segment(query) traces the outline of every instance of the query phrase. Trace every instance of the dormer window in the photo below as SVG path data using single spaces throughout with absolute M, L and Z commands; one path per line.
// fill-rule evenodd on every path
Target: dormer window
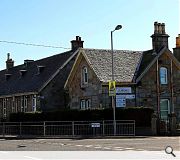
M 168 84 L 168 79 L 167 72 L 167 68 L 163 67 L 161 67 L 160 70 L 160 84 Z
M 27 71 L 28 70 L 20 70 L 20 75 L 23 76 L 24 76 Z
M 87 67 L 83 67 L 82 70 L 82 85 L 84 85 L 88 84 L 88 71 Z
M 45 66 L 41 65 L 37 66 L 38 70 L 38 74 L 39 74 L 44 70 Z
M 10 74 L 6 73 L 5 75 L 5 79 L 8 80 L 11 76 L 13 74 Z

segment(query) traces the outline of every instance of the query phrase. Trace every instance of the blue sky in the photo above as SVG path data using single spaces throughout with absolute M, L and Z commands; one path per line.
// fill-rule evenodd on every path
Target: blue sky
M 175 38 L 180 32 L 180 25 L 179 21 L 180 17 L 180 4 L 179 0 L 0 0 L 0 40 L 13 41 L 20 42 L 59 46 L 70 48 L 70 41 L 74 39 L 76 35 L 81 36 L 84 41 L 84 48 L 101 48 L 110 49 L 110 32 L 117 24 L 121 24 L 124 28 L 114 33 L 114 49 L 139 50 L 147 50 L 152 48 L 151 38 L 150 37 L 154 31 L 153 25 L 155 21 L 166 23 L 166 33 L 170 34 L 169 45 L 170 50 L 175 47 Z M 5 69 L 6 54 L 10 53 L 16 65 L 23 63 L 24 59 L 32 59 L 36 60 L 66 51 L 63 49 L 57 49 L 38 47 L 1 43 L 0 44 L 0 70 Z

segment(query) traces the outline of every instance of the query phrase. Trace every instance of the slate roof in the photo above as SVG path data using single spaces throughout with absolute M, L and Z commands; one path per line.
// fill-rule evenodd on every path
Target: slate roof
M 144 51 L 142 55 L 142 59 L 139 65 L 139 69 L 138 70 L 136 78 L 137 76 L 138 78 L 147 67 L 154 59 L 157 55 L 158 54 L 153 51 L 155 50 L 146 50 L 148 51 Z
M 118 50 L 114 50 L 114 78 L 116 82 L 133 82 L 133 79 L 136 73 L 137 67 L 138 69 L 138 65 L 141 61 L 141 58 L 144 52 L 140 51 Z M 100 81 L 105 82 L 107 82 L 112 79 L 112 65 L 111 50 L 93 49 L 83 49 L 86 57 L 90 64 Z
M 9 95 L 17 93 L 32 92 L 38 92 L 39 89 L 43 86 L 45 82 L 49 80 L 54 73 L 68 60 L 73 53 L 72 51 L 67 51 L 69 52 L 66 52 L 49 57 L 38 60 L 30 63 L 26 66 L 25 64 L 20 65 L 12 68 L 7 71 L 6 69 L 1 71 L 0 72 L 0 96 L 5 95 Z M 36 66 L 45 66 L 43 70 L 39 75 L 38 73 L 38 67 Z M 22 76 L 20 76 L 20 70 L 27 70 L 25 74 Z M 6 81 L 5 74 L 11 74 L 11 76 Z

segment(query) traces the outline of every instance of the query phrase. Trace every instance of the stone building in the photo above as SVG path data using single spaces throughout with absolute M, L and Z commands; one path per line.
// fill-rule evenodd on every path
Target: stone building
M 8 54 L 6 65 L 6 69 L 1 71 L 0 72 L 0 120 L 8 120 L 9 114 L 17 112 L 29 112 L 44 111 L 57 110 L 66 106 L 67 102 L 66 94 L 64 91 L 64 84 L 68 76 L 78 52 L 77 50 L 79 47 L 83 47 L 83 42 L 80 37 L 76 36 L 76 40 L 71 41 L 72 46 L 71 50 L 66 52 L 49 57 L 35 61 L 31 60 L 24 60 L 24 64 L 16 66 L 14 66 L 14 61 L 10 58 L 10 54 Z
M 167 119 L 169 113 L 176 113 L 178 121 L 180 122 L 180 42 L 180 35 L 176 39 L 176 48 L 174 48 L 174 55 L 168 48 L 168 39 L 169 35 L 165 33 L 165 24 L 154 22 L 154 33 L 152 36 L 152 49 L 147 51 L 142 51 L 114 50 L 114 78 L 116 82 L 116 102 L 115 100 L 116 107 L 133 107 L 140 106 L 153 108 L 155 112 L 159 114 L 161 119 Z M 73 109 L 94 109 L 111 107 L 111 98 L 108 94 L 109 86 L 108 82 L 112 80 L 112 63 L 111 50 L 91 49 L 80 48 L 74 64 L 65 85 L 65 89 L 68 91 L 70 99 L 69 106 Z
M 8 119 L 9 113 L 16 112 L 24 112 L 47 111 L 57 110 L 61 108 L 67 107 L 71 109 L 99 109 L 111 107 L 111 98 L 109 95 L 109 83 L 112 79 L 112 63 L 111 50 L 95 49 L 87 49 L 83 48 L 83 42 L 77 35 L 76 40 L 71 41 L 72 46 L 71 50 L 63 53 L 35 61 L 31 60 L 25 60 L 23 65 L 14 66 L 14 61 L 11 59 L 9 53 L 6 63 L 6 69 L 1 71 L 0 72 L 0 119 Z M 154 32 L 152 36 L 152 49 L 147 51 L 114 50 L 114 79 L 116 82 L 116 96 L 115 103 L 116 107 L 135 107 L 140 106 L 153 108 L 158 115 L 163 119 L 167 119 L 169 113 L 176 113 L 178 121 L 180 122 L 180 35 L 176 39 L 176 48 L 173 49 L 173 54 L 168 48 L 168 39 L 169 35 L 165 33 L 165 24 L 154 22 Z

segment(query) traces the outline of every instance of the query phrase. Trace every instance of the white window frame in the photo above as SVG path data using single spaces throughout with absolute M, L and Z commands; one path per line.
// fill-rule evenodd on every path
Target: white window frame
M 90 109 L 91 107 L 91 100 L 89 99 L 81 99 L 80 102 L 80 109 L 83 110 Z
M 18 112 L 18 97 L 15 97 L 15 111 Z
M 160 67 L 160 74 L 159 72 L 160 80 L 160 84 L 168 84 L 168 69 L 165 67 Z
M 24 96 L 24 112 L 25 112 L 29 111 L 27 110 L 28 106 L 28 100 L 27 96 Z
M 36 99 L 36 95 L 33 95 L 32 98 L 32 111 L 35 112 L 36 112 L 36 111 L 37 107 L 36 109 L 37 104 Z
M 7 106 L 7 102 L 6 98 L 3 98 L 3 118 L 6 118 L 7 116 L 7 107 L 6 104 Z
M 85 110 L 86 104 L 84 99 L 81 99 L 80 102 L 80 109 Z
M 82 69 L 82 85 L 88 84 L 88 70 L 86 66 L 85 65 Z
M 24 112 L 24 96 L 21 96 L 21 112 Z
M 163 101 L 167 101 L 168 107 L 168 109 L 167 110 L 161 110 L 161 104 L 160 107 L 160 116 L 161 116 L 161 112 L 163 111 L 164 112 L 168 112 L 169 115 L 170 111 L 170 104 L 169 99 L 160 99 L 160 105 Z M 164 118 L 168 118 L 166 117 L 161 117 L 162 119 Z M 167 114 L 167 116 L 168 116 L 168 115 Z
M 16 112 L 15 107 L 15 97 L 12 97 L 11 107 L 12 111 L 12 113 L 15 113 Z

